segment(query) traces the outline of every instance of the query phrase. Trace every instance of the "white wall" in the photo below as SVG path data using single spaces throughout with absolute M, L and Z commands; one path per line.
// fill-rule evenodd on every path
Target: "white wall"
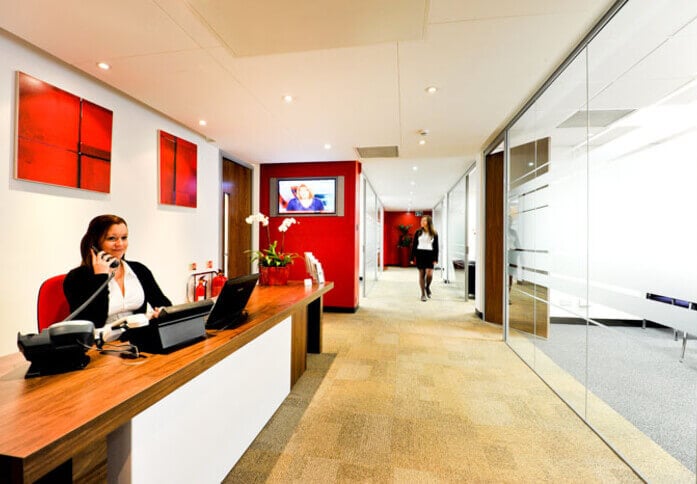
M 44 55 L 15 42 L 8 36 L 0 33 L 0 179 L 0 206 L 3 229 L 0 234 L 0 271 L 4 276 L 0 280 L 0 355 L 15 352 L 17 333 L 36 332 L 36 297 L 41 282 L 48 277 L 65 272 L 80 263 L 79 243 L 90 219 L 99 214 L 115 213 L 128 221 L 130 243 L 128 258 L 146 263 L 150 267 L 165 293 L 175 302 L 183 302 L 186 297 L 185 288 L 190 261 L 200 265 L 210 259 L 218 267 L 220 205 L 219 201 L 220 171 L 219 150 L 199 136 Z M 13 180 L 16 100 L 16 73 L 18 69 L 64 90 L 87 99 L 113 111 L 111 192 L 104 194 Z M 158 132 L 159 128 L 198 144 L 198 197 L 196 209 L 158 205 Z

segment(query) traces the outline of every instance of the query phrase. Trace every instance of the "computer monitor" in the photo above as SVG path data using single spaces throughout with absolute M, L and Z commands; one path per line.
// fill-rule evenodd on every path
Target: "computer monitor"
M 230 279 L 224 285 L 210 313 L 206 322 L 206 327 L 215 329 L 230 328 L 240 325 L 247 319 L 247 315 L 245 307 L 258 281 L 259 274 L 255 273 Z

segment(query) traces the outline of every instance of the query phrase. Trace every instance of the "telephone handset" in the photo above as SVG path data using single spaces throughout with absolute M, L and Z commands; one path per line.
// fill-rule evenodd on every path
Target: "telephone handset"
M 105 261 L 109 262 L 109 267 L 113 269 L 117 268 L 120 264 L 120 260 L 104 252 L 105 257 L 106 255 Z M 91 247 L 95 254 L 96 255 L 103 251 L 100 251 L 96 246 L 92 245 Z

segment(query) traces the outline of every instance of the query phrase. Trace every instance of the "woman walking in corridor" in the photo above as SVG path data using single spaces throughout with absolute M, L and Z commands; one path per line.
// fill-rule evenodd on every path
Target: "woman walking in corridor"
M 416 261 L 419 275 L 419 285 L 421 292 L 421 300 L 425 302 L 431 295 L 430 287 L 433 275 L 433 269 L 438 260 L 439 251 L 438 246 L 438 235 L 433 225 L 431 216 L 422 216 L 420 224 L 421 226 L 415 233 L 412 245 L 411 258 Z

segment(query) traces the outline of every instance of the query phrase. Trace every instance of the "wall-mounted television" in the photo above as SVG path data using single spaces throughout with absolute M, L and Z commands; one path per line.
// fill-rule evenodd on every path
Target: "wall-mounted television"
M 344 176 L 329 176 L 322 177 L 270 178 L 270 216 L 315 216 L 319 215 L 344 216 Z

